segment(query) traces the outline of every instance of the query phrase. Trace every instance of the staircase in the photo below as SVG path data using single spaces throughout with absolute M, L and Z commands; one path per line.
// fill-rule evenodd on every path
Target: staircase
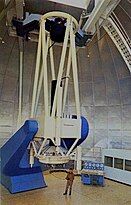
M 103 25 L 103 26 L 105 30 L 108 34 L 116 46 L 124 60 L 127 66 L 131 73 L 131 41 L 125 31 L 121 24 L 114 13 L 109 17 L 108 16 L 107 21 L 105 25 Z

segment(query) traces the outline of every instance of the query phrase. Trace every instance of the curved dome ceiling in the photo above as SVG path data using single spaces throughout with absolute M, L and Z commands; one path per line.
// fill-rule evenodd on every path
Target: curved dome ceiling
M 88 119 L 90 126 L 90 133 L 88 139 L 82 146 L 90 148 L 93 147 L 102 140 L 108 141 L 108 146 L 120 148 L 131 148 L 131 75 L 122 58 L 109 36 L 105 32 L 104 30 L 101 30 L 101 38 L 98 42 L 97 37 L 94 37 L 91 43 L 84 49 L 80 49 L 78 53 L 78 61 L 79 81 L 81 108 L 82 114 Z M 18 46 L 17 38 L 10 37 L 6 34 L 4 38 L 5 43 L 0 45 L 0 54 L 1 52 L 0 61 L 0 139 L 2 144 L 6 141 L 12 132 L 16 129 L 16 125 L 18 108 L 18 76 L 19 72 L 18 69 L 19 65 Z M 25 42 L 24 53 L 24 71 L 23 78 L 24 76 L 23 105 L 23 121 L 29 117 L 33 80 L 35 65 L 35 59 L 37 44 L 33 42 Z M 129 3 L 122 0 L 115 10 L 115 12 L 129 36 L 131 36 L 130 21 L 131 15 L 130 17 Z M 72 84 L 70 81 L 70 87 L 68 95 L 68 100 L 66 108 L 70 114 L 74 112 L 74 105 Z M 56 59 L 57 63 L 59 59 L 60 47 L 54 47 L 57 51 L 55 59 Z M 38 117 L 40 115 L 42 108 L 42 96 L 39 105 Z

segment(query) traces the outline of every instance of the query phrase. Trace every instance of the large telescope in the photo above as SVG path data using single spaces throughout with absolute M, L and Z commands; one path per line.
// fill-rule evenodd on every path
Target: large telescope
M 36 64 L 33 89 L 31 110 L 30 119 L 26 121 L 22 127 L 10 138 L 1 149 L 1 174 L 2 172 L 1 183 L 12 193 L 14 193 L 39 188 L 46 186 L 39 163 L 54 165 L 59 164 L 64 164 L 70 161 L 72 154 L 75 153 L 78 164 L 77 169 L 80 169 L 81 159 L 81 154 L 78 150 L 79 146 L 87 137 L 89 130 L 88 122 L 85 118 L 81 116 L 80 109 L 79 90 L 77 68 L 77 61 L 75 39 L 75 35 L 78 30 L 78 24 L 75 18 L 66 13 L 58 12 L 51 12 L 42 16 L 40 20 L 39 33 L 39 38 L 37 51 Z M 71 70 L 72 70 L 72 78 L 74 87 L 75 109 L 74 113 L 69 113 L 65 112 L 66 103 Z M 38 125 L 36 116 L 41 92 L 44 94 L 44 114 L 41 113 L 42 122 Z M 60 45 L 62 49 L 58 68 L 55 67 L 54 50 L 53 48 L 54 44 Z M 38 131 L 43 127 L 43 132 L 40 136 Z M 48 56 L 50 60 L 50 65 L 47 61 Z M 49 90 L 51 94 L 49 97 Z M 51 74 L 50 78 L 49 78 L 50 72 Z M 47 81 L 50 79 L 50 82 Z
M 34 156 L 38 158 L 40 162 L 44 163 L 53 164 L 58 164 L 67 163 L 70 159 L 71 152 L 85 140 L 88 134 L 89 129 L 87 120 L 83 117 L 81 117 L 80 111 L 79 88 L 78 84 L 77 61 L 75 39 L 75 35 L 78 30 L 78 24 L 75 18 L 70 15 L 66 13 L 60 12 L 51 12 L 42 16 L 40 22 L 39 40 L 38 45 L 36 63 L 36 67 L 32 100 L 31 118 L 35 118 L 36 113 L 38 106 L 39 98 L 41 90 L 44 92 L 44 124 L 43 122 L 44 132 L 39 141 L 38 139 L 31 142 L 31 147 L 34 151 Z M 76 107 L 75 113 L 65 114 L 65 107 L 66 103 L 71 70 L 73 74 L 72 78 L 74 87 L 75 109 Z M 59 67 L 55 68 L 53 50 L 53 45 L 61 43 L 62 49 L 59 63 Z M 49 97 L 49 84 L 51 84 L 51 102 L 50 104 Z M 50 66 L 47 62 L 47 58 L 50 54 Z M 51 82 L 48 82 L 49 76 L 49 68 L 51 75 Z M 38 142 L 40 146 L 38 148 L 34 149 L 35 146 Z M 56 69 L 58 69 L 57 76 L 56 73 Z M 33 163 L 33 159 L 31 155 L 32 161 Z

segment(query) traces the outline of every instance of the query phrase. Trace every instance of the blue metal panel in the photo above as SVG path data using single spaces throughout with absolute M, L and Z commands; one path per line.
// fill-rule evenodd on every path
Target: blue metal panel
M 81 180 L 83 183 L 84 184 L 90 185 L 91 183 L 91 179 L 89 175 L 82 174 L 81 176 Z
M 85 119 L 82 115 L 81 118 L 81 140 L 80 138 L 74 149 L 78 146 L 87 138 L 89 131 L 89 125 L 86 119 L 86 117 Z M 70 148 L 74 142 L 76 140 L 74 139 L 70 139 L 66 138 L 68 139 L 64 139 L 64 141 L 66 145 L 66 146 L 69 150 Z M 72 118 L 76 118 L 76 116 L 72 116 Z M 63 143 L 62 146 L 64 146 Z
M 29 154 L 27 148 L 30 142 L 34 137 L 38 130 L 38 125 L 37 121 L 33 120 L 27 120 L 23 126 L 11 137 L 1 149 L 1 183 L 12 193 L 13 193 L 30 190 L 32 189 L 41 188 L 46 186 L 43 176 L 41 168 L 39 162 L 36 160 L 32 168 L 29 165 Z
M 82 174 L 81 176 L 81 180 L 83 184 L 90 185 L 95 185 L 93 184 L 97 185 L 104 186 L 104 176 L 89 174 L 91 175 L 86 174 Z
M 104 175 L 100 175 L 91 173 L 92 174 L 87 175 L 89 174 L 82 174 L 81 176 L 81 180 L 83 184 L 93 185 L 94 184 L 102 186 L 104 186 Z M 85 161 L 84 163 L 84 167 L 82 167 L 86 170 L 95 170 L 104 171 L 104 164 L 99 162 Z

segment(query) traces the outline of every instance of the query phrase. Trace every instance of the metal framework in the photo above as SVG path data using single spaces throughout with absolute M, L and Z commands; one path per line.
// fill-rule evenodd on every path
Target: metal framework
M 108 18 L 108 17 L 119 3 L 121 1 L 119 0 L 97 0 L 95 7 L 87 20 L 82 29 L 85 32 L 92 32 L 90 33 L 94 34 L 96 30 L 96 25 L 97 23 L 100 27 L 101 26 L 103 21 Z
M 78 24 L 75 18 L 70 15 L 66 13 L 60 12 L 49 12 L 41 17 L 40 24 L 39 38 L 38 45 L 36 62 L 36 66 L 33 91 L 31 111 L 30 118 L 35 118 L 38 106 L 39 99 L 41 90 L 44 94 L 44 125 L 43 123 L 44 131 L 43 136 L 39 138 L 35 138 L 30 145 L 30 163 L 32 167 L 34 161 L 34 157 L 38 158 L 40 162 L 51 164 L 60 164 L 68 162 L 71 154 L 81 136 L 81 122 L 80 113 L 79 90 L 78 85 L 77 62 L 75 42 L 75 33 L 78 29 Z M 45 26 L 46 18 L 59 17 L 66 19 L 66 28 L 64 40 L 62 47 L 61 57 L 59 64 L 58 74 L 56 77 L 56 70 L 54 64 L 54 59 L 52 43 L 50 36 L 50 33 L 46 31 Z M 64 114 L 66 102 L 68 86 L 70 72 L 72 67 L 75 99 L 76 111 L 76 119 L 72 119 L 72 115 L 66 115 Z M 49 69 L 47 63 L 47 55 L 51 56 L 50 57 L 51 76 L 52 80 L 56 80 L 56 85 L 53 103 L 51 111 L 50 112 L 49 93 L 48 71 Z M 74 142 L 69 149 L 66 149 L 66 144 L 64 148 L 61 145 L 67 137 L 69 139 L 74 139 Z M 50 141 L 53 143 L 53 146 L 48 146 Z M 68 58 L 67 65 L 66 65 L 65 61 L 66 57 Z M 80 151 L 78 151 L 79 155 L 80 157 Z

